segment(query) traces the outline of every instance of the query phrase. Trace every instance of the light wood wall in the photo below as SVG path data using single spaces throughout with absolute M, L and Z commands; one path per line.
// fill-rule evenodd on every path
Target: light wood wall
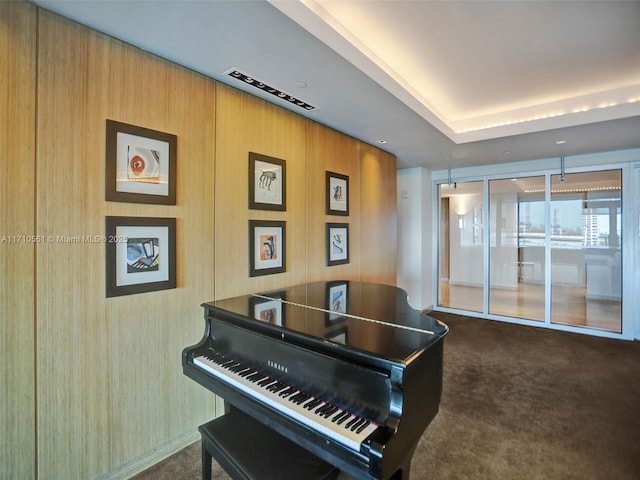
M 0 112 L 0 390 L 0 479 L 33 478 L 35 473 L 34 457 L 35 453 L 35 422 L 34 289 L 35 245 L 29 237 L 34 235 L 35 167 L 34 129 L 36 114 L 35 76 L 36 60 L 35 6 L 0 1 Z
M 209 79 L 176 66 L 41 9 L 39 25 L 36 221 L 38 233 L 54 240 L 37 245 L 37 429 L 39 478 L 92 478 L 115 469 L 192 430 L 198 424 L 211 418 L 214 407 L 213 396 L 181 374 L 181 350 L 202 337 L 203 325 L 200 302 L 213 296 L 214 172 L 215 84 Z M 105 299 L 105 244 L 63 242 L 60 237 L 104 235 L 106 216 L 177 217 L 177 289 Z M 167 206 L 105 202 L 105 119 L 111 119 L 178 135 L 177 206 Z
M 2 155 L 0 211 L 3 233 L 41 235 L 42 243 L 0 245 L 1 324 L 4 393 L 0 396 L 3 436 L 0 445 L 0 478 L 124 478 L 198 437 L 195 427 L 220 412 L 221 401 L 181 373 L 181 349 L 198 341 L 204 330 L 201 302 L 322 279 L 370 279 L 395 283 L 395 262 L 387 251 L 395 248 L 395 182 L 395 157 L 274 105 L 153 56 L 25 2 L 0 2 L 0 48 L 9 54 L 0 57 L 2 95 L 10 101 L 0 104 Z M 63 238 L 103 235 L 105 215 L 177 218 L 177 289 L 105 299 L 105 244 L 65 242 Z M 106 118 L 175 134 L 178 138 L 177 206 L 108 202 L 104 200 Z M 248 219 L 278 219 L 287 223 L 287 273 L 252 278 L 248 276 Z M 248 151 L 284 159 L 287 163 L 287 211 L 282 213 L 248 209 Z M 325 170 L 350 175 L 350 217 L 331 217 L 325 213 Z M 326 267 L 325 222 L 342 221 L 350 223 L 350 264 L 337 267 Z M 367 258 L 376 248 L 363 243 L 365 233 L 382 240 L 385 251 L 380 266 Z
M 361 172 L 359 155 L 360 143 L 353 138 L 314 122 L 308 122 L 307 152 L 308 156 L 306 186 L 308 193 L 308 200 L 306 216 L 308 221 L 307 230 L 307 241 L 308 261 L 307 282 L 345 279 L 357 280 L 360 278 L 361 262 L 360 236 L 361 190 L 360 186 Z M 327 222 L 336 223 L 347 223 L 349 227 L 349 264 L 327 266 L 326 226 Z M 349 216 L 327 215 L 326 208 L 326 171 L 348 176 Z
M 363 207 L 361 213 L 361 238 L 360 245 L 363 262 L 366 262 L 366 269 L 362 269 L 361 281 L 365 281 L 396 285 L 397 245 L 397 222 L 396 203 L 397 193 L 396 170 L 396 159 L 393 155 L 366 144 L 362 144 L 360 153 L 361 171 L 361 203 Z
M 252 292 L 265 291 L 304 282 L 305 270 L 305 122 L 304 118 L 274 105 L 224 85 L 219 85 L 217 98 L 216 171 L 217 182 L 215 207 L 217 223 L 215 243 L 216 298 L 226 298 Z M 286 222 L 286 273 L 253 277 L 249 277 L 248 222 L 250 220 L 277 220 Z M 286 212 L 249 209 L 248 174 L 248 152 L 256 153 L 284 160 L 286 164 Z

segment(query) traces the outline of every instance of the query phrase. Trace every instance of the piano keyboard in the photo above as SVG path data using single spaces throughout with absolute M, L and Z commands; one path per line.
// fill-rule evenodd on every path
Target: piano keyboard
M 373 431 L 377 430 L 378 425 L 313 396 L 272 378 L 235 360 L 229 358 L 211 349 L 207 354 L 194 357 L 193 363 L 200 367 L 224 382 L 238 389 L 284 414 L 306 425 L 337 442 L 342 444 L 359 453 L 361 444 Z

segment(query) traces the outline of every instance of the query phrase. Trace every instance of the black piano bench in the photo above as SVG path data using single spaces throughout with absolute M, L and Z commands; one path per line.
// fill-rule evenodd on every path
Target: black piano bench
M 278 433 L 236 409 L 232 409 L 230 412 L 199 427 L 202 449 L 202 480 L 211 480 L 211 462 L 214 458 L 233 480 L 329 480 L 338 478 L 339 470 L 325 462 Z

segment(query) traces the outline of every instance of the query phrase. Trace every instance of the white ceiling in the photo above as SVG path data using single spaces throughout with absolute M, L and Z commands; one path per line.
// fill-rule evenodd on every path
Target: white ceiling
M 34 3 L 220 81 L 249 92 L 370 143 L 387 140 L 381 147 L 398 156 L 398 168 L 420 166 L 434 170 L 640 147 L 640 1 L 597 0 L 515 1 L 285 0 L 254 1 L 210 0 L 87 1 L 34 0 Z M 306 111 L 226 75 L 233 68 L 315 106 L 316 110 Z

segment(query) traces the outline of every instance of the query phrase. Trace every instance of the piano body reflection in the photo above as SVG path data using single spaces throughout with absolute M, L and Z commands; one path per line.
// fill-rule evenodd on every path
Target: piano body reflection
M 227 404 L 240 409 L 356 479 L 407 479 L 413 453 L 421 436 L 438 411 L 442 387 L 443 340 L 448 330 L 446 325 L 410 307 L 405 291 L 391 286 L 349 281 L 310 283 L 273 292 L 247 295 L 203 304 L 206 324 L 204 335 L 199 343 L 183 350 L 182 361 L 184 374 L 223 398 Z

